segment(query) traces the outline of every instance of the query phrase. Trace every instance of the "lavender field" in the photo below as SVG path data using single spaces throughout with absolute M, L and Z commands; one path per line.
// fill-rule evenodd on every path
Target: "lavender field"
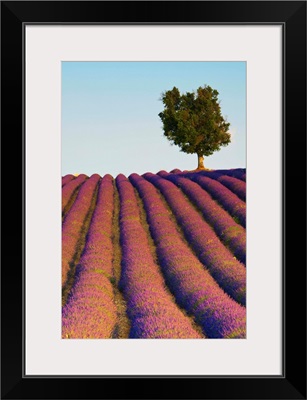
M 246 338 L 246 169 L 189 172 L 176 169 L 170 172 L 146 173 L 141 176 L 134 173 L 127 177 L 121 174 L 114 178 L 110 175 L 67 175 L 62 178 L 62 338 L 124 338 L 175 339 Z

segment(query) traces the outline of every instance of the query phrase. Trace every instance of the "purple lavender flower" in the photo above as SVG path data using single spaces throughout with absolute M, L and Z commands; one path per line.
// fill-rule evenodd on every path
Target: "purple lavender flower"
M 225 170 L 225 175 L 228 175 L 241 180 L 245 181 L 244 175 L 245 177 L 246 173 L 246 169 L 244 168 L 239 168 L 235 169 L 231 169 Z
M 246 201 L 246 183 L 243 181 L 234 177 L 226 176 L 228 175 L 222 175 L 224 176 L 220 176 L 217 180 L 221 183 L 238 196 L 241 200 Z
M 129 181 L 125 176 L 120 174 L 116 177 L 116 182 L 120 198 L 120 221 L 122 256 L 122 273 L 120 285 L 123 289 L 127 304 L 128 315 L 131 321 L 131 325 L 130 338 L 200 338 L 202 337 L 193 327 L 190 320 L 185 316 L 175 303 L 171 295 L 166 288 L 164 280 L 159 267 L 155 262 L 150 249 L 146 232 L 141 223 L 139 210 L 133 187 Z
M 178 188 L 171 182 L 159 176 L 152 174 L 145 174 L 145 178 L 152 183 L 161 191 L 183 231 L 187 240 L 198 256 L 200 260 L 209 270 L 212 276 L 225 291 L 241 304 L 245 304 L 246 282 L 246 271 L 245 266 L 236 259 L 231 253 L 221 242 L 211 227 L 204 221 Z
M 237 168 L 235 169 L 223 169 L 211 171 L 205 171 L 203 172 L 210 174 L 206 176 L 212 177 L 209 175 L 213 173 L 213 174 L 218 173 L 220 176 L 225 175 L 239 179 L 244 180 L 243 178 L 246 172 L 246 169 L 244 168 Z
M 69 201 L 74 192 L 79 188 L 81 184 L 83 184 L 88 177 L 84 174 L 81 174 L 75 179 L 65 185 L 62 190 L 62 212 L 63 212 Z
M 112 264 L 113 256 L 112 231 L 112 221 L 114 204 L 113 200 L 114 188 L 112 175 L 105 175 L 101 180 L 99 185 L 96 206 L 91 221 L 84 250 L 76 270 L 76 275 L 74 284 L 67 302 L 62 311 L 62 338 L 111 338 L 117 321 L 117 310 L 114 299 L 113 287 L 110 280 L 113 276 L 113 268 Z
M 246 204 L 241 200 L 233 193 L 223 185 L 219 182 L 206 176 L 204 176 L 200 173 L 193 173 L 191 174 L 186 174 L 185 176 L 190 179 L 196 182 L 205 190 L 227 211 L 231 214 L 233 218 L 237 219 L 240 224 L 245 228 L 246 226 Z
M 62 177 L 62 187 L 63 187 L 68 183 L 74 179 L 75 179 L 75 176 L 71 174 L 68 174 Z
M 90 208 L 92 199 L 98 182 L 101 176 L 94 174 L 81 186 L 76 199 L 66 217 L 62 227 L 62 286 L 64 286 L 67 279 L 67 275 L 75 253 L 85 218 Z
M 246 260 L 246 231 L 241 225 L 237 224 L 229 214 L 214 201 L 208 193 L 197 184 L 184 177 L 172 174 L 165 174 L 160 176 L 162 176 L 177 185 L 194 204 L 198 207 L 205 219 L 211 226 L 224 244 L 229 247 L 238 260 L 245 264 Z
M 151 233 L 157 249 L 158 259 L 168 286 L 176 298 L 177 303 L 195 317 L 197 322 L 201 325 L 206 336 L 213 338 L 244 338 L 246 329 L 246 309 L 231 298 L 222 290 L 204 266 L 181 238 L 177 230 L 176 224 L 172 221 L 170 213 L 154 186 L 143 178 L 136 174 L 132 174 L 129 178 L 138 191 L 144 204 Z

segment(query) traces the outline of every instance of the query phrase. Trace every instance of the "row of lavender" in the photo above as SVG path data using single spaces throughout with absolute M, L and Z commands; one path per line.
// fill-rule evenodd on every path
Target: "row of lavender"
M 228 251 L 219 241 L 210 227 L 183 197 L 178 196 L 179 190 L 168 179 L 169 175 L 161 172 L 164 179 L 158 176 L 145 175 L 148 181 L 134 174 L 130 175 L 130 180 L 141 196 L 147 213 L 151 234 L 154 239 L 160 266 L 156 263 L 150 252 L 146 233 L 142 226 L 133 187 L 127 178 L 120 174 L 116 179 L 116 184 L 120 197 L 120 222 L 122 253 L 122 274 L 120 284 L 126 298 L 131 326 L 130 337 L 151 338 L 245 337 L 245 307 L 239 305 L 245 303 L 245 271 L 239 261 L 225 260 L 229 268 L 222 269 L 214 266 L 220 250 L 224 256 Z M 82 176 L 83 182 L 78 184 L 79 190 L 77 198 L 66 216 L 63 226 L 63 284 L 65 285 L 70 263 L 65 250 L 70 249 L 70 260 L 73 259 L 73 249 L 77 244 L 84 220 L 89 211 L 94 193 L 98 187 L 97 201 L 87 236 L 84 249 L 75 273 L 73 288 L 63 310 L 63 337 L 111 337 L 116 325 L 116 309 L 111 281 L 113 276 L 112 261 L 113 253 L 112 246 L 113 182 L 112 176 L 108 175 L 101 179 L 97 174 L 89 178 Z M 244 249 L 244 229 L 238 225 L 233 233 L 230 228 L 230 221 L 220 224 L 215 212 L 217 205 L 209 196 L 204 203 L 210 200 L 207 210 L 201 209 L 201 193 L 195 189 L 198 185 L 178 176 L 178 180 L 173 182 L 188 188 L 182 191 L 187 194 L 192 185 L 195 195 L 191 189 L 190 197 L 208 221 L 214 228 L 217 235 L 223 231 L 227 232 L 226 238 L 233 247 L 233 252 L 236 246 L 239 259 Z M 188 238 L 195 241 L 194 246 L 198 259 L 189 246 L 178 233 L 178 227 L 170 217 L 168 208 L 164 203 L 158 190 L 149 181 L 151 180 L 161 190 L 175 214 L 178 222 Z M 196 215 L 211 236 L 203 243 L 197 227 Z M 203 335 L 185 314 L 186 310 L 202 328 Z M 63 177 L 63 190 L 78 179 L 73 177 L 65 182 Z M 209 255 L 209 261 L 210 268 L 204 263 L 206 251 Z M 179 208 L 183 206 L 186 216 L 182 216 Z M 220 209 L 221 216 L 229 216 L 224 210 Z M 211 277 L 215 274 L 220 285 Z M 171 290 L 172 295 L 165 286 L 165 281 Z M 226 287 L 228 292 L 237 302 L 225 293 Z M 237 271 L 239 278 L 237 282 L 234 276 Z M 201 251 L 203 245 L 208 246 Z
M 81 188 L 77 198 L 65 221 L 65 228 L 69 222 L 71 233 L 80 234 L 80 224 L 76 225 L 70 222 L 75 219 L 80 220 L 84 217 L 90 206 L 90 199 L 97 185 L 99 186 L 97 201 L 87 236 L 86 242 L 82 255 L 75 272 L 74 284 L 67 301 L 62 310 L 62 338 L 110 338 L 114 332 L 117 320 L 117 313 L 113 291 L 110 278 L 114 278 L 112 262 L 113 254 L 112 237 L 113 193 L 114 189 L 111 176 L 106 176 L 98 184 L 98 175 L 93 175 Z M 149 248 L 145 232 L 141 225 L 139 212 L 134 190 L 130 182 L 124 176 L 118 176 L 116 180 L 121 202 L 120 213 L 121 242 L 123 255 L 121 280 L 120 285 L 123 289 L 128 306 L 128 314 L 131 321 L 130 338 L 200 338 L 204 336 L 192 327 L 192 323 L 175 304 L 171 295 L 166 288 L 158 266 L 154 261 Z M 71 246 L 72 240 L 65 234 L 63 238 L 63 250 Z M 63 252 L 63 271 L 67 270 L 65 252 Z M 63 285 L 67 281 L 63 274 Z
M 90 208 L 95 189 L 100 178 L 101 177 L 96 174 L 84 182 L 79 191 L 78 196 L 64 220 L 62 226 L 62 287 L 64 287 L 67 282 L 71 264 L 72 264 L 82 229 L 85 219 Z M 63 195 L 63 202 L 65 199 Z
M 202 337 L 192 326 L 190 321 L 175 304 L 171 295 L 166 288 L 164 280 L 159 267 L 155 262 L 150 250 L 147 235 L 141 223 L 139 210 L 133 187 L 127 178 L 123 175 L 117 175 L 116 182 L 120 197 L 120 221 L 122 256 L 122 272 L 120 284 L 123 290 L 127 303 L 128 315 L 131 321 L 131 325 L 130 338 L 198 338 Z
M 207 269 L 199 260 L 178 233 L 176 223 L 172 220 L 170 212 L 153 185 L 144 178 L 132 173 L 129 178 L 138 191 L 144 203 L 151 234 L 155 242 L 160 266 L 168 286 L 174 295 L 178 304 L 190 314 L 194 316 L 197 322 L 208 337 L 215 338 L 233 337 L 238 338 L 245 337 L 246 313 L 245 308 L 232 299 L 220 288 Z
M 246 260 L 246 230 L 239 224 L 237 224 L 231 216 L 213 200 L 211 196 L 196 183 L 182 176 L 167 173 L 161 171 L 158 175 L 169 180 L 178 186 L 189 199 L 199 210 L 202 214 L 204 218 L 211 226 L 222 242 L 231 249 L 233 253 L 239 260 L 245 264 Z
M 62 317 L 62 337 L 67 338 L 106 338 L 111 337 L 116 325 L 117 319 L 117 313 L 111 281 L 113 276 L 113 269 L 112 220 L 114 203 L 113 198 L 114 193 L 113 178 L 109 175 L 104 176 L 99 183 L 99 175 L 93 175 L 88 182 L 92 181 L 92 186 L 88 192 L 92 195 L 95 187 L 99 186 L 95 208 L 87 234 L 86 243 L 82 255 L 75 272 L 74 284 L 67 301 L 63 308 Z M 78 197 L 74 205 L 79 204 L 84 197 L 81 192 L 86 183 L 80 189 Z M 73 207 L 69 214 L 74 218 L 78 218 Z M 67 237 L 63 237 L 63 247 L 65 247 Z
M 245 266 L 237 260 L 229 250 L 224 246 L 208 223 L 200 217 L 199 212 L 195 210 L 191 204 L 184 196 L 178 187 L 171 182 L 156 175 L 147 173 L 143 176 L 161 191 L 177 220 L 177 222 L 183 230 L 187 240 L 196 253 L 199 259 L 209 270 L 211 274 L 221 287 L 238 302 L 245 305 L 246 271 Z

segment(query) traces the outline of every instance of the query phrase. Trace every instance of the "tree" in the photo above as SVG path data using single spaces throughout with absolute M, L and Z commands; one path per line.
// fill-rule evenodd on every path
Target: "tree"
M 176 87 L 163 93 L 161 99 L 164 105 L 164 110 L 158 114 L 162 121 L 163 125 L 164 135 L 174 144 L 179 146 L 183 152 L 191 154 L 197 153 L 198 158 L 198 169 L 205 169 L 204 164 L 204 156 L 212 155 L 216 151 L 220 150 L 221 146 L 225 146 L 230 143 L 231 137 L 228 131 L 230 124 L 224 118 L 221 113 L 220 104 L 218 100 L 218 91 L 213 89 L 207 85 L 202 86 L 204 87 L 199 87 L 196 92 L 188 92 L 181 95 L 179 91 Z

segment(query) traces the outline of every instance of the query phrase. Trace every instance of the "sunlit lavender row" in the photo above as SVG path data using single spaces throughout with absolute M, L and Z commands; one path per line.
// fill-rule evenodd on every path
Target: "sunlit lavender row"
M 86 180 L 87 176 L 84 174 L 80 174 L 77 178 L 72 180 L 63 186 L 62 195 L 62 213 L 65 211 L 68 204 L 72 197 L 72 196 L 82 183 Z
M 199 210 L 202 214 L 205 220 L 209 223 L 221 240 L 233 253 L 236 258 L 245 264 L 246 260 L 246 231 L 241 225 L 237 224 L 229 214 L 220 206 L 212 198 L 209 194 L 202 189 L 199 185 L 192 181 L 181 176 L 167 173 L 159 173 L 160 176 L 169 180 L 177 185 L 188 198 Z
M 236 300 L 242 304 L 246 303 L 246 270 L 244 265 L 238 261 L 228 249 L 223 244 L 216 235 L 214 231 L 206 221 L 200 217 L 199 212 L 196 211 L 188 200 L 184 196 L 180 190 L 171 182 L 157 175 L 148 173 L 143 176 L 158 188 L 165 198 L 176 218 L 178 224 L 183 230 L 186 239 L 191 245 L 201 262 L 207 267 L 214 278 L 223 289 Z
M 130 338 L 201 338 L 202 336 L 192 327 L 192 323 L 183 313 L 173 300 L 171 294 L 167 291 L 164 280 L 159 267 L 155 262 L 149 246 L 147 235 L 141 223 L 139 210 L 135 194 L 133 187 L 127 178 L 122 175 L 118 175 L 116 181 L 120 197 L 120 223 L 122 254 L 122 270 L 121 283 L 127 303 L 128 315 L 131 321 L 131 325 Z
M 219 176 L 218 181 L 221 183 L 229 189 L 238 196 L 241 200 L 246 201 L 246 183 L 243 181 L 239 179 L 232 177 L 223 175 L 225 176 Z
M 117 313 L 111 281 L 113 274 L 112 262 L 113 258 L 112 231 L 113 197 L 114 188 L 111 175 L 106 175 L 101 179 L 98 190 L 97 201 L 88 231 L 84 248 L 82 255 L 76 269 L 74 283 L 67 301 L 63 308 L 62 319 L 62 338 L 104 338 L 111 337 L 117 321 Z
M 62 226 L 62 339 L 78 338 L 107 339 L 116 338 L 139 339 L 189 339 L 232 338 L 241 339 L 246 337 L 246 268 L 244 264 L 246 260 L 245 204 L 239 192 L 243 195 L 245 169 L 196 172 L 182 171 L 175 169 L 169 173 L 162 171 L 156 174 L 147 173 L 142 176 L 131 174 L 128 178 L 121 174 L 114 179 L 111 175 L 74 176 L 70 174 L 62 177 L 62 204 L 64 212 Z
M 209 178 L 214 179 L 218 181 L 224 185 L 225 187 L 229 189 L 235 194 L 242 200 L 245 202 L 246 200 L 246 184 L 245 180 L 242 179 L 243 175 L 243 174 L 237 175 L 239 174 L 233 174 L 240 177 L 236 177 L 231 175 L 224 174 L 218 170 L 216 171 L 203 171 L 201 176 L 205 176 Z
M 226 337 L 243 337 L 245 333 L 245 309 L 232 299 L 221 289 L 205 267 L 197 258 L 178 232 L 175 222 L 171 218 L 171 214 L 162 200 L 158 192 L 152 184 L 136 174 L 132 174 L 129 179 L 138 190 L 143 201 L 147 213 L 150 230 L 156 246 L 161 268 L 170 289 L 174 294 L 179 305 L 195 317 L 197 322 L 201 325 L 203 330 L 207 337 L 217 338 Z
M 62 288 L 66 283 L 71 265 L 74 263 L 76 255 L 76 250 L 78 246 L 78 242 L 82 240 L 86 233 L 83 228 L 84 223 L 88 212 L 89 212 L 95 190 L 98 182 L 100 178 L 98 174 L 94 174 L 82 185 L 76 199 L 66 217 L 62 227 Z
M 240 198 L 218 181 L 205 176 L 201 173 L 194 173 L 186 175 L 188 178 L 196 182 L 216 200 L 233 218 L 237 219 L 240 224 L 245 228 L 246 226 L 246 204 Z
M 75 178 L 75 176 L 71 174 L 68 174 L 63 177 L 62 178 L 62 187 L 64 187 L 64 186 Z

